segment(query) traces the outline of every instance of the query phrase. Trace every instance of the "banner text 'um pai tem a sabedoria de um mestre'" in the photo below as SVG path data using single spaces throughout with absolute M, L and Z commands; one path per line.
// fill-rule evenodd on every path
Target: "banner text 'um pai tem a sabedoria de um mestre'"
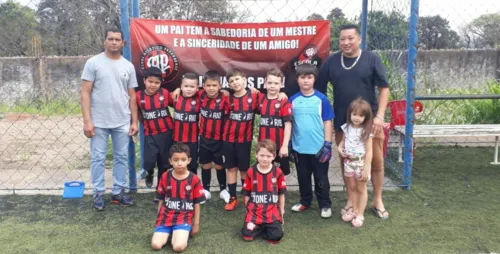
M 294 74 L 295 66 L 302 63 L 310 63 L 318 66 L 329 54 L 330 27 L 328 21 L 275 22 L 263 23 L 219 23 L 188 21 L 154 20 L 145 19 L 131 19 L 131 36 L 132 60 L 137 72 L 140 85 L 142 87 L 142 71 L 154 66 L 160 68 L 163 73 L 162 86 L 170 90 L 179 87 L 183 73 L 193 72 L 201 76 L 208 70 L 217 70 L 223 77 L 230 68 L 239 68 L 246 73 L 248 86 L 262 89 L 266 72 L 272 68 L 279 68 L 285 73 L 285 77 L 295 78 Z M 222 78 L 223 87 L 227 86 L 226 79 Z

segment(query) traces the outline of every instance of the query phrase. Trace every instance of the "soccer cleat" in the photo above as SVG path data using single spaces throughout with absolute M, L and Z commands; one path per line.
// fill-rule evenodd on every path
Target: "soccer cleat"
M 200 204 L 204 204 L 206 201 L 211 199 L 211 195 L 210 191 L 209 191 L 205 189 L 203 191 L 205 196 L 205 200 L 201 202 L 200 203 Z
M 277 244 L 281 241 L 275 240 L 266 240 L 268 243 L 273 244 Z
M 330 218 L 332 214 L 331 208 L 322 208 L 321 211 L 321 217 L 324 218 Z
M 219 197 L 227 203 L 229 203 L 230 197 L 230 196 L 229 192 L 225 189 L 223 189 L 220 193 Z
M 225 206 L 225 210 L 227 211 L 231 211 L 234 210 L 238 202 L 236 198 L 237 197 L 231 197 L 229 201 Z
M 290 209 L 295 212 L 300 212 L 305 210 L 309 208 L 308 207 L 303 205 L 299 203 L 295 205 Z
M 99 194 L 95 194 L 93 202 L 93 208 L 98 211 L 103 211 L 105 207 L 104 198 L 104 194 L 100 193 Z
M 246 241 L 252 241 L 256 238 L 249 236 L 243 236 L 242 238 Z
M 117 204 L 123 206 L 129 206 L 133 205 L 133 200 L 128 196 L 124 194 L 123 189 L 119 194 L 115 195 L 112 195 L 111 203 L 113 204 Z

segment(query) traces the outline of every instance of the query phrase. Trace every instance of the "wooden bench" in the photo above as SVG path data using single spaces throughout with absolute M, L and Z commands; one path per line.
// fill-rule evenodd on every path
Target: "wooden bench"
M 500 164 L 498 160 L 499 140 L 500 132 L 500 124 L 472 124 L 470 125 L 414 125 L 413 130 L 413 138 L 430 137 L 495 137 L 495 148 L 494 161 L 490 164 L 498 165 Z M 402 154 L 405 132 L 405 125 L 400 125 L 398 126 L 394 126 L 394 130 L 399 133 L 400 137 L 399 144 L 399 149 L 398 162 L 403 162 L 403 154 Z

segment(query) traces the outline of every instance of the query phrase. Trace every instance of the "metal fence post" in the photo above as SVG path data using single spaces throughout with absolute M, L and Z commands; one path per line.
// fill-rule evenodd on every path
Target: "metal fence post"
M 144 159 L 143 161 L 144 155 L 144 127 L 141 122 L 140 124 L 139 122 L 139 137 L 140 157 L 140 168 L 143 169 L 144 167 Z M 140 13 L 139 0 L 132 0 L 132 18 L 138 18 L 140 17 Z M 129 43 L 132 44 L 132 42 Z
M 368 6 L 368 0 L 362 0 L 362 5 L 361 24 L 361 35 L 362 39 L 361 46 L 362 49 L 366 49 L 367 43 L 367 24 Z
M 127 60 L 131 61 L 130 40 L 129 2 L 128 0 L 120 0 L 120 10 L 121 16 L 120 20 L 121 26 L 121 30 L 124 36 L 124 39 L 126 43 L 123 49 L 123 55 Z M 131 192 L 137 191 L 136 180 L 136 170 L 135 165 L 136 161 L 135 150 L 135 145 L 132 139 L 130 137 L 128 150 L 129 154 L 128 158 L 129 174 L 129 188 Z
M 411 0 L 411 8 L 409 28 L 408 61 L 407 89 L 406 96 L 406 116 L 405 129 L 404 152 L 403 184 L 406 189 L 411 189 L 411 182 L 413 158 L 413 137 L 414 115 L 414 108 L 413 108 L 415 96 L 416 67 L 418 36 L 417 30 L 419 14 L 419 0 Z

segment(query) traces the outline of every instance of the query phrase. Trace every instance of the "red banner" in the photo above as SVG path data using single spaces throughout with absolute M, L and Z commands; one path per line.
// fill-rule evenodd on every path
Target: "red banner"
M 131 35 L 132 61 L 136 68 L 140 85 L 142 87 L 142 71 L 153 66 L 160 68 L 164 74 L 162 85 L 170 90 L 180 85 L 181 78 L 184 73 L 193 72 L 201 76 L 208 70 L 216 70 L 223 76 L 232 68 L 238 68 L 246 72 L 249 87 L 263 88 L 265 73 L 272 68 L 279 68 L 285 73 L 286 77 L 292 77 L 297 63 L 311 63 L 318 66 L 329 54 L 330 27 L 328 21 L 279 22 L 265 23 L 218 23 L 187 21 L 153 20 L 144 19 L 131 19 Z M 222 81 L 223 86 L 227 87 L 227 82 L 224 77 Z

